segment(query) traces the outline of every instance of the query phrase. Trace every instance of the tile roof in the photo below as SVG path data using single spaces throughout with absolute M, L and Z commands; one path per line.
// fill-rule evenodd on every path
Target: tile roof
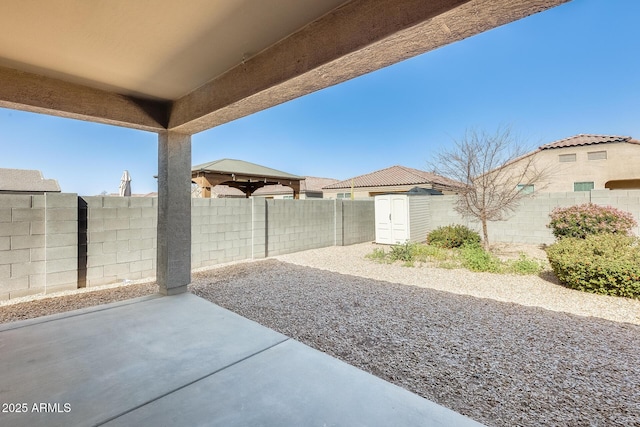
M 462 185 L 456 181 L 428 172 L 397 165 L 388 168 L 372 172 L 368 174 L 362 175 L 322 187 L 325 189 L 332 189 L 351 188 L 353 183 L 353 188 L 391 186 L 402 185 L 435 184 L 450 187 L 458 187 Z
M 570 147 L 589 145 L 599 144 L 603 143 L 624 142 L 639 144 L 640 141 L 635 140 L 628 136 L 595 135 L 587 134 L 581 134 L 560 140 L 541 146 L 539 150 Z
M 7 168 L 0 168 L 0 191 L 13 192 L 60 192 L 61 190 L 57 181 L 53 179 L 44 179 L 40 170 L 11 169 Z

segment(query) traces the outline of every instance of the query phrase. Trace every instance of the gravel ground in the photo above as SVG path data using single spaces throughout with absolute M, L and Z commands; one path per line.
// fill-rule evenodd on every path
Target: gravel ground
M 362 257 L 373 249 L 371 243 L 346 247 L 323 248 L 257 262 L 247 262 L 195 273 L 190 291 L 211 301 L 490 426 L 640 426 L 640 301 L 594 295 L 569 290 L 542 278 L 471 273 L 463 270 L 446 270 L 377 264 Z M 0 307 L 0 321 L 16 320 L 4 313 L 13 310 L 46 314 L 60 310 L 66 302 L 57 302 L 49 311 L 47 299 Z M 140 296 L 154 291 L 153 284 L 138 284 L 72 296 L 89 298 L 95 293 L 99 303 L 111 301 L 109 294 L 119 292 Z M 56 300 L 70 301 L 67 305 L 77 308 L 78 301 L 67 296 Z
M 108 303 L 120 301 L 157 293 L 159 288 L 152 282 L 142 283 L 131 284 L 124 286 L 120 285 L 116 287 L 112 286 L 75 291 L 67 291 L 45 296 L 41 295 L 0 302 L 0 323 L 29 319 Z
M 365 243 L 342 247 L 330 247 L 274 257 L 279 260 L 303 266 L 312 267 L 350 275 L 439 290 L 453 293 L 514 303 L 556 311 L 640 325 L 640 300 L 599 295 L 573 290 L 560 286 L 550 270 L 545 272 L 540 276 L 499 275 L 488 273 L 476 273 L 465 270 L 453 270 L 430 268 L 416 268 L 402 267 L 399 263 L 394 265 L 379 264 L 364 258 L 376 248 L 383 246 L 370 243 Z M 544 251 L 535 246 L 529 245 L 512 246 L 508 251 L 503 244 L 499 249 L 505 258 L 517 258 L 517 252 L 524 252 L 533 257 L 546 260 Z

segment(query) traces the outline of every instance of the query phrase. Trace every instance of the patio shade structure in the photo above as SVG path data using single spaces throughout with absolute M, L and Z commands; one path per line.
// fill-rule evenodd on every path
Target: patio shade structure
M 53 0 L 37 2 L 5 0 L 0 15 L 0 107 L 54 115 L 148 131 L 158 134 L 157 282 L 163 295 L 184 294 L 191 279 L 191 135 L 381 68 L 561 4 L 568 0 L 192 0 L 178 2 L 174 0 L 88 2 L 84 0 Z M 185 340 L 184 328 L 178 328 L 193 307 L 168 311 L 188 295 L 180 295 L 171 300 L 159 298 L 169 305 L 160 317 L 149 314 L 124 319 L 127 328 L 141 326 L 139 333 L 130 336 L 137 345 L 150 329 L 161 345 L 170 344 L 173 336 L 180 355 L 190 355 L 194 340 Z M 48 354 L 56 363 L 64 363 L 68 352 L 61 340 L 53 340 L 48 348 L 37 337 L 58 334 L 48 331 L 46 319 L 44 328 L 19 325 L 35 333 L 27 342 L 28 333 L 11 333 L 14 345 L 7 345 L 24 357 L 5 356 L 20 380 L 31 372 L 30 359 Z M 152 377 L 168 378 L 198 364 L 188 361 L 184 365 L 164 364 L 152 372 Z M 86 336 L 99 336 L 109 323 L 99 318 Z M 146 375 L 140 383 L 128 382 L 134 391 L 145 391 Z M 80 338 L 76 341 L 85 352 L 91 350 L 91 343 Z M 146 355 L 157 343 L 147 340 L 141 350 Z M 46 359 L 42 371 L 55 374 Z M 18 402 L 18 396 L 7 395 L 5 402 Z M 41 418 L 43 425 L 51 425 L 52 418 Z M 360 407 L 358 414 L 368 414 L 367 407 Z M 122 346 L 124 356 L 130 346 L 125 342 Z M 105 363 L 106 359 L 99 353 L 96 360 Z M 269 397 L 268 388 L 258 398 Z M 133 422 L 126 425 L 158 425 Z M 174 410 L 180 409 L 179 400 L 175 400 Z M 209 324 L 220 318 L 212 314 Z M 259 372 L 269 372 L 270 363 Z M 26 419 L 22 425 L 37 425 Z M 342 414 L 355 410 L 349 405 Z M 219 368 L 212 367 L 206 378 Z M 200 381 L 188 383 L 199 388 Z M 70 425 L 59 417 L 60 425 Z M 240 366 L 237 359 L 229 366 Z M 201 310 L 209 312 L 213 304 Z
M 211 188 L 217 185 L 222 184 L 239 189 L 244 192 L 248 199 L 254 191 L 267 185 L 282 185 L 292 187 L 294 194 L 294 199 L 298 199 L 300 191 L 300 182 L 305 178 L 256 164 L 244 161 L 232 159 L 222 159 L 194 166 L 192 169 L 192 182 L 196 183 L 203 189 L 202 194 L 204 198 L 211 198 Z
M 44 2 L 5 1 L 0 16 L 0 106 L 150 131 L 158 134 L 158 244 L 157 277 L 161 292 L 168 295 L 185 292 L 190 279 L 190 229 L 191 135 L 196 133 L 372 71 L 566 2 L 562 0 L 320 0 L 300 2 L 295 0 L 193 0 L 186 2 L 159 0 L 152 3 L 121 0 L 90 2 L 79 0 L 55 0 Z

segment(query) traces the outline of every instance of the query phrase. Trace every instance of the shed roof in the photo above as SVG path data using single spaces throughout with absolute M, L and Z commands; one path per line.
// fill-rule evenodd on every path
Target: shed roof
M 450 187 L 460 187 L 462 184 L 450 179 L 432 173 L 398 165 L 387 168 L 362 175 L 322 187 L 325 189 L 338 189 L 347 188 L 378 187 L 404 185 L 435 184 Z
M 0 191 L 9 192 L 60 192 L 61 190 L 57 180 L 53 179 L 44 179 L 41 171 L 37 170 L 14 169 L 6 168 L 0 168 Z

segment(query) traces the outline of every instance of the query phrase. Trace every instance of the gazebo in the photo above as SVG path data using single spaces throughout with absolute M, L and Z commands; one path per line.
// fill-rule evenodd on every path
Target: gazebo
M 300 191 L 300 184 L 305 178 L 260 165 L 240 160 L 230 159 L 222 159 L 194 166 L 192 169 L 192 181 L 202 188 L 202 197 L 207 198 L 211 198 L 211 188 L 220 184 L 224 184 L 230 187 L 239 189 L 244 192 L 248 199 L 254 191 L 267 185 L 283 185 L 293 188 L 294 199 L 298 199 Z

